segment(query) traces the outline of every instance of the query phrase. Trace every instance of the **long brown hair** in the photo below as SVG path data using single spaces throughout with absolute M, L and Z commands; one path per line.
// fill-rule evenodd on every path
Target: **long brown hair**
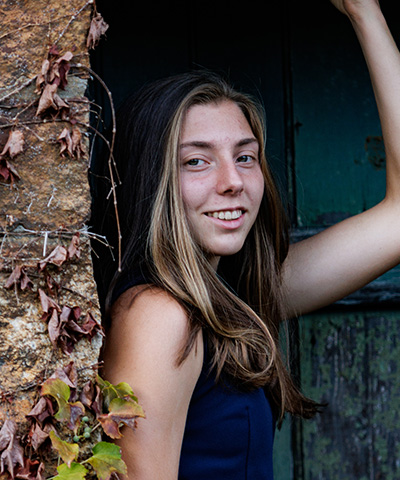
M 130 210 L 120 212 L 123 241 L 122 273 L 117 272 L 105 279 L 105 285 L 110 285 L 107 308 L 112 302 L 112 292 L 119 278 L 140 265 L 149 273 L 152 283 L 166 290 L 185 307 L 190 324 L 190 333 L 178 361 L 183 362 L 193 345 L 197 334 L 201 328 L 208 342 L 212 365 L 216 370 L 218 379 L 228 378 L 240 389 L 249 389 L 268 386 L 271 398 L 283 417 L 285 410 L 308 418 L 316 412 L 316 404 L 303 396 L 295 385 L 285 365 L 280 349 L 279 334 L 284 308 L 282 301 L 281 268 L 288 251 L 287 221 L 281 201 L 265 157 L 265 135 L 264 116 L 261 107 L 247 95 L 235 91 L 225 80 L 214 74 L 195 72 L 159 82 L 143 90 L 126 109 L 130 116 L 122 115 L 119 127 L 124 130 L 117 141 L 115 157 L 121 177 L 125 180 L 125 187 L 119 189 L 118 205 L 130 204 Z M 260 162 L 265 182 L 264 195 L 258 216 L 240 252 L 229 258 L 230 272 L 223 278 L 213 270 L 201 248 L 194 241 L 187 222 L 180 190 L 179 167 L 179 139 L 186 113 L 192 105 L 216 103 L 223 101 L 235 102 L 241 109 L 260 145 Z M 99 233 L 108 235 L 112 230 L 102 208 L 103 223 Z M 150 147 L 148 138 L 158 142 Z M 149 190 L 149 174 L 154 176 Z M 131 182 L 135 182 L 138 190 L 134 191 Z M 144 181 L 138 185 L 138 179 L 146 179 L 147 187 Z M 146 219 L 141 211 L 146 208 Z

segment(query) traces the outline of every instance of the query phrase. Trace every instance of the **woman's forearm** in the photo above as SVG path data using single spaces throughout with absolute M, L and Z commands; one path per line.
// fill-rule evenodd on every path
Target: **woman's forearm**
M 370 75 L 381 123 L 386 154 L 387 184 L 387 198 L 400 200 L 400 54 L 381 11 L 378 5 L 374 2 L 368 2 L 368 7 L 359 8 L 359 12 L 349 16 L 363 51 Z

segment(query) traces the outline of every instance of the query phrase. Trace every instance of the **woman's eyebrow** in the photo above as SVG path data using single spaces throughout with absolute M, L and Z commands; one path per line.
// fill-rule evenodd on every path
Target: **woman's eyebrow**
M 200 148 L 211 149 L 215 147 L 215 144 L 212 142 L 203 141 L 199 140 L 194 140 L 192 141 L 191 141 L 180 144 L 181 149 L 189 147 L 196 147 Z M 248 137 L 250 138 L 245 138 L 238 141 L 235 145 L 235 147 L 239 147 L 251 144 L 253 143 L 258 144 L 257 138 L 253 137 Z
M 239 147 L 254 143 L 258 145 L 258 142 L 256 138 L 254 137 L 249 137 L 251 138 L 246 138 L 242 140 L 241 140 L 235 145 Z
M 213 148 L 214 144 L 211 142 L 202 141 L 198 140 L 194 140 L 192 141 L 191 141 L 180 144 L 180 147 L 181 149 L 189 147 L 197 147 L 210 149 Z

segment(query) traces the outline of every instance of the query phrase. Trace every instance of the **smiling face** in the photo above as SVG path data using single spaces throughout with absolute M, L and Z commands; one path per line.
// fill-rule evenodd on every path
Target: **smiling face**
M 196 105 L 189 108 L 184 119 L 180 140 L 180 169 L 182 198 L 190 228 L 195 240 L 209 255 L 212 264 L 216 269 L 220 257 L 237 253 L 241 248 L 257 216 L 264 190 L 264 180 L 259 161 L 259 145 L 241 109 L 231 100 L 203 105 Z

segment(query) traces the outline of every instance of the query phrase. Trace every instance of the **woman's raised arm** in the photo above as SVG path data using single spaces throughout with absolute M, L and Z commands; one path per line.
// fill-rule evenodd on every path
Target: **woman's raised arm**
M 313 237 L 292 245 L 285 263 L 283 272 L 289 316 L 305 313 L 327 305 L 347 295 L 368 283 L 400 262 L 400 55 L 380 8 L 377 0 L 331 0 L 334 5 L 349 18 L 362 48 L 371 78 L 380 118 L 386 154 L 386 194 L 384 199 L 376 206 L 360 214 L 345 220 Z

